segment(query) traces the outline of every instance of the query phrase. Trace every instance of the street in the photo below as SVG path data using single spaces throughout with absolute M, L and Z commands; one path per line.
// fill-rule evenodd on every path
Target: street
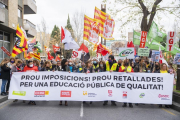
M 28 105 L 26 100 L 26 103 L 19 101 L 15 103 L 11 100 L 9 100 L 5 102 L 0 104 L 0 120 L 180 120 L 180 113 L 171 109 L 161 108 L 160 108 L 156 105 L 143 105 L 135 106 L 134 104 L 134 108 L 122 108 L 122 103 L 117 103 L 117 106 L 111 106 L 109 101 L 109 106 L 102 106 L 103 102 L 94 102 L 91 106 L 88 101 L 87 103 L 83 104 L 80 102 L 68 102 L 68 106 L 64 106 L 64 101 L 62 106 L 59 105 L 59 102 L 55 101 L 46 101 L 36 102 L 37 104 L 36 106 Z

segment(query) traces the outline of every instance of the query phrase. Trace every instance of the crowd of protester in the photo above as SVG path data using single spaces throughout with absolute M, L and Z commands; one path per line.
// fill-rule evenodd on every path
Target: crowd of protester
M 164 64 L 166 63 L 161 64 L 158 62 L 153 62 L 149 59 L 146 57 L 135 58 L 135 60 L 131 59 L 127 59 L 123 60 L 119 59 L 120 60 L 116 61 L 113 55 L 110 55 L 107 61 L 98 60 L 94 58 L 84 63 L 80 60 L 64 59 L 60 61 L 56 61 L 54 60 L 50 61 L 42 60 L 41 61 L 35 60 L 24 60 L 12 58 L 8 59 L 6 58 L 2 61 L 0 65 L 1 71 L 0 79 L 2 79 L 1 92 L 1 96 L 5 96 L 9 94 L 9 88 L 12 74 L 15 72 L 19 72 L 40 71 L 65 71 L 71 73 L 71 72 L 84 73 L 89 74 L 87 73 L 107 72 L 105 71 L 114 72 L 130 72 L 151 73 L 167 73 L 176 74 L 175 70 L 172 65 L 172 63 L 169 63 L 169 65 Z M 36 105 L 35 101 L 31 101 L 27 104 Z M 115 101 L 111 101 L 112 105 L 116 106 L 116 102 Z M 103 105 L 106 106 L 108 103 L 108 101 L 104 101 Z M 127 103 L 123 103 L 123 107 L 127 107 Z M 68 106 L 68 102 L 66 100 L 65 102 L 65 106 Z M 129 107 L 133 107 L 132 103 L 129 103 Z M 62 101 L 60 101 L 59 105 L 62 105 Z M 170 107 L 167 105 L 165 105 L 166 108 Z M 14 100 L 15 103 L 18 100 Z M 92 101 L 90 101 L 90 104 L 92 104 Z M 163 105 L 159 105 L 160 108 Z M 175 81 L 174 79 L 174 84 L 176 84 Z M 134 105 L 138 105 L 140 104 L 136 104 Z M 87 102 L 82 102 L 85 103 Z

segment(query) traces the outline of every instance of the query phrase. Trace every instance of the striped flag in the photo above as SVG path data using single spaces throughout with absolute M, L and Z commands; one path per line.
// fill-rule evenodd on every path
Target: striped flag
M 33 53 L 33 57 L 38 60 L 41 60 L 40 55 L 40 53 Z
M 100 28 L 100 33 L 99 35 L 105 39 L 108 40 L 114 40 L 114 38 L 112 36 L 114 31 L 115 23 L 113 19 L 111 18 L 109 14 L 105 13 L 96 7 L 95 8 L 94 19 L 99 22 L 99 28 L 100 26 L 99 30 Z
M 16 38 L 15 45 L 12 51 L 12 57 L 14 57 L 19 54 L 28 49 L 27 38 L 25 38 L 25 36 L 23 32 L 20 28 L 18 24 L 16 32 L 16 34 L 17 37 Z
M 99 41 L 99 31 L 100 33 L 99 28 L 99 23 L 95 20 L 85 15 L 84 18 L 84 32 L 83 39 L 88 41 L 89 42 L 93 44 L 97 44 Z

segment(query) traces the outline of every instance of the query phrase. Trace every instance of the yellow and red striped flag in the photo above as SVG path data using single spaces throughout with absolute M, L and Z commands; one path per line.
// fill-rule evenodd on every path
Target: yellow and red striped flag
M 99 34 L 98 36 L 99 32 L 98 22 L 97 21 L 85 15 L 84 18 L 84 32 L 83 39 L 88 41 L 89 42 L 93 44 L 95 44 L 99 42 Z
M 109 14 L 105 13 L 96 7 L 95 6 L 94 19 L 99 22 L 99 28 L 100 26 L 99 30 L 100 28 L 100 33 L 99 35 L 105 39 L 108 40 L 114 40 L 114 38 L 112 36 L 114 31 L 115 23 L 113 19 L 111 18 Z
M 17 39 L 15 43 L 15 45 L 12 51 L 12 57 L 14 57 L 19 54 L 28 49 L 27 38 L 25 38 L 25 36 L 23 32 L 20 28 L 18 24 L 16 32 Z
M 41 60 L 40 55 L 40 53 L 33 53 L 33 57 L 38 60 Z

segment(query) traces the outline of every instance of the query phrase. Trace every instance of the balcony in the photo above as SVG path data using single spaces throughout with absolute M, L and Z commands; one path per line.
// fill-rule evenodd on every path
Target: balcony
M 5 23 L 5 12 L 4 8 L 1 8 L 0 6 L 0 23 Z
M 37 9 L 36 2 L 35 0 L 24 0 L 24 14 L 36 14 L 37 13 Z
M 31 38 L 37 35 L 36 26 L 37 25 L 35 25 L 29 21 L 25 19 L 24 18 L 23 24 L 24 22 L 24 28 L 27 34 L 28 35 L 26 36 Z

